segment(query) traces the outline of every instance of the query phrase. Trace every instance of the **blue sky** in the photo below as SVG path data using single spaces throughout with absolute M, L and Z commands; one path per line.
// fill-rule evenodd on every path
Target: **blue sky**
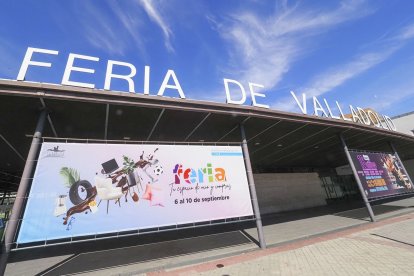
M 156 94 L 168 69 L 174 70 L 187 98 L 192 99 L 225 102 L 224 78 L 237 80 L 247 88 L 249 82 L 264 85 L 265 98 L 258 98 L 259 103 L 270 105 L 272 109 L 300 112 L 289 91 L 325 98 L 330 102 L 337 100 L 343 105 L 370 107 L 389 116 L 414 111 L 414 2 L 405 0 L 349 1 L 244 1 L 232 0 L 220 1 L 174 0 L 98 1 L 10 0 L 1 2 L 0 19 L 0 78 L 15 79 L 28 46 L 60 51 L 58 56 L 37 56 L 37 60 L 52 62 L 52 68 L 30 67 L 25 80 L 60 84 L 69 53 L 99 57 L 99 62 L 81 62 L 77 65 L 95 68 L 95 74 L 73 74 L 73 80 L 92 82 L 98 89 L 103 89 L 107 60 L 113 60 L 131 63 L 138 69 L 134 80 L 137 91 L 143 91 L 144 66 L 151 66 L 150 92 Z M 112 82 L 112 90 L 128 91 L 127 81 L 118 80 Z M 165 94 L 176 98 L 177 93 L 172 89 Z

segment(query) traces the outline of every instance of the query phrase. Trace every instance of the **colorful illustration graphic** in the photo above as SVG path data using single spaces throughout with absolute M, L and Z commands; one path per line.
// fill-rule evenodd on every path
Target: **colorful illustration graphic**
M 128 231 L 156 227 L 253 215 L 241 147 L 146 145 L 84 144 L 43 143 L 17 243 L 23 243 L 105 233 Z
M 409 179 L 405 170 L 399 159 L 394 154 L 382 153 L 367 153 L 355 151 L 351 151 L 350 153 L 355 166 L 357 170 L 358 176 L 362 184 L 368 198 L 388 196 L 395 194 L 405 193 L 414 191 L 413 186 Z

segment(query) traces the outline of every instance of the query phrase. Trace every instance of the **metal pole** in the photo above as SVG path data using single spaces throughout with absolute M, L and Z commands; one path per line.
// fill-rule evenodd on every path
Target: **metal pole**
M 266 249 L 266 243 L 264 238 L 262 222 L 258 203 L 256 190 L 253 176 L 250 158 L 248 148 L 245 132 L 243 124 L 240 124 L 240 127 L 242 139 L 242 148 L 246 167 L 246 171 L 248 179 L 250 191 L 252 199 L 253 209 L 255 215 L 259 241 L 261 249 Z
M 5 190 L 3 194 L 2 200 L 0 204 L 3 205 L 5 199 L 7 194 L 7 190 Z
M 408 173 L 408 172 L 405 167 L 397 152 L 395 147 L 394 146 L 394 145 L 390 140 L 389 144 L 396 157 L 397 157 L 401 165 L 405 171 L 406 173 L 406 175 L 412 186 L 414 184 L 411 179 Z
M 41 142 L 42 134 L 45 122 L 48 112 L 44 109 L 41 113 L 39 117 L 28 155 L 26 161 L 23 172 L 18 189 L 16 197 L 12 210 L 10 218 L 6 226 L 3 244 L 2 245 L 2 253 L 0 259 L 0 275 L 4 275 L 5 269 L 6 269 L 7 261 L 14 239 L 17 229 L 20 216 L 25 202 L 25 198 L 31 181 L 31 177 L 34 167 L 36 163 L 37 156 Z
M 347 146 L 342 134 L 338 134 L 341 141 L 343 147 L 349 163 L 352 169 L 354 176 L 356 180 L 362 197 L 368 211 L 370 218 L 372 222 L 376 222 L 375 217 L 370 204 L 368 200 L 364 190 L 362 186 L 362 184 L 359 178 L 357 171 L 353 162 Z

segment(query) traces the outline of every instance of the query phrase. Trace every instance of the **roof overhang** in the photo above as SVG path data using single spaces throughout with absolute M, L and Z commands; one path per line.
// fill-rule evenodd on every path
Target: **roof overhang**
M 0 80 L 0 151 L 2 155 L 0 162 L 0 171 L 19 176 L 23 168 L 40 109 L 47 108 L 50 112 L 43 137 L 51 137 L 88 139 L 88 142 L 98 142 L 106 140 L 114 140 L 123 142 L 138 141 L 189 143 L 220 143 L 241 142 L 239 124 L 244 123 L 253 168 L 257 172 L 267 172 L 298 168 L 333 168 L 347 163 L 338 135 L 342 133 L 350 148 L 372 151 L 391 151 L 388 143 L 393 142 L 403 160 L 414 158 L 414 136 L 375 127 L 344 121 L 254 107 L 144 95 L 140 94 L 27 82 L 4 80 Z M 15 187 L 15 182 L 12 177 L 3 180 L 3 186 Z

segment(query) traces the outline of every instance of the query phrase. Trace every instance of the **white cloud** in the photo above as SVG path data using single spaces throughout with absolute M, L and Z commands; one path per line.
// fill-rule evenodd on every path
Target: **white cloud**
M 143 22 L 141 21 L 142 15 L 139 5 L 138 7 L 135 3 L 128 2 L 124 2 L 125 6 L 120 6 L 118 2 L 111 1 L 109 3 L 118 20 L 119 20 L 123 28 L 122 28 L 130 39 L 134 42 L 134 46 L 138 49 L 142 57 L 147 58 L 147 53 L 145 45 L 145 41 L 141 32 L 141 28 L 143 27 Z M 117 29 L 117 33 L 120 35 L 122 31 Z M 117 39 L 123 39 L 127 41 L 129 39 L 120 37 Z
M 131 45 L 140 52 L 141 56 L 147 58 L 147 50 L 145 46 L 146 40 L 143 34 L 143 29 L 148 26 L 145 21 L 145 13 L 148 15 L 149 19 L 156 23 L 160 28 L 165 39 L 165 47 L 169 52 L 173 52 L 174 50 L 171 44 L 172 31 L 161 15 L 160 11 L 161 9 L 160 5 L 153 1 L 149 0 L 142 0 L 131 2 L 127 1 L 123 2 L 113 1 L 108 2 L 110 9 L 107 10 L 100 8 L 89 1 L 82 1 L 78 10 L 84 31 L 84 35 L 88 42 L 95 47 L 106 51 L 112 54 L 124 55 L 127 50 L 130 50 Z
M 81 17 L 82 27 L 84 31 L 84 35 L 91 45 L 99 49 L 101 49 L 114 54 L 123 55 L 126 49 L 125 39 L 122 39 L 119 32 L 114 24 L 113 18 L 108 14 L 106 14 L 101 10 L 94 6 L 88 1 L 83 1 L 81 6 L 79 10 Z
M 414 37 L 414 24 L 410 24 L 412 25 L 407 26 L 401 30 L 399 34 L 396 37 L 396 39 L 404 41 L 405 40 L 410 39 Z
M 165 39 L 165 46 L 169 52 L 174 52 L 174 50 L 171 44 L 171 37 L 173 34 L 170 28 L 164 20 L 159 11 L 159 8 L 154 1 L 150 0 L 140 0 L 139 4 L 140 3 L 152 21 L 153 21 L 160 27 L 163 32 Z
M 375 66 L 385 60 L 393 53 L 398 49 L 394 47 L 386 51 L 375 53 L 367 53 L 359 56 L 349 63 L 340 65 L 333 69 L 316 77 L 309 87 L 301 91 L 309 96 L 318 96 L 330 91 L 335 88 L 341 85 L 347 81 Z
M 279 83 L 294 61 L 302 54 L 310 50 L 305 39 L 326 31 L 341 23 L 361 17 L 371 12 L 364 7 L 363 1 L 346 1 L 334 9 L 325 11 L 303 10 L 298 6 L 290 8 L 285 5 L 279 5 L 280 9 L 270 16 L 264 17 L 249 11 L 234 14 L 229 22 L 222 23 L 218 28 L 222 37 L 228 40 L 231 50 L 231 70 L 241 72 L 236 76 L 242 83 L 253 82 L 263 84 L 266 90 L 272 89 Z
M 368 102 L 364 105 L 370 107 L 379 112 L 382 112 L 398 103 L 400 103 L 405 100 L 413 97 L 414 93 L 412 88 L 414 84 L 411 81 L 410 85 L 404 85 L 399 87 L 395 87 L 392 89 L 387 89 L 378 94 L 375 95 L 374 99 L 372 99 Z M 396 111 L 397 113 L 400 111 Z
M 362 100 L 361 106 L 370 107 L 379 112 L 383 113 L 387 112 L 395 114 L 400 114 L 407 111 L 412 111 L 412 104 L 414 101 L 414 78 L 412 78 L 411 73 L 414 68 L 414 59 L 407 59 L 389 70 L 376 82 L 369 85 L 360 92 L 368 96 Z
M 410 39 L 414 38 L 414 24 L 405 27 L 396 35 L 378 42 L 373 46 L 377 48 L 383 48 L 385 49 L 365 53 L 356 57 L 349 63 L 337 65 L 335 68 L 331 68 L 325 72 L 316 76 L 310 84 L 298 91 L 300 94 L 304 93 L 309 97 L 321 95 L 331 91 L 345 83 L 347 81 L 363 73 L 386 60 L 394 53 L 404 46 L 405 42 Z M 296 104 L 292 98 L 287 97 L 280 100 L 273 104 L 272 107 L 276 109 L 280 109 L 288 111 L 292 111 L 297 110 Z

